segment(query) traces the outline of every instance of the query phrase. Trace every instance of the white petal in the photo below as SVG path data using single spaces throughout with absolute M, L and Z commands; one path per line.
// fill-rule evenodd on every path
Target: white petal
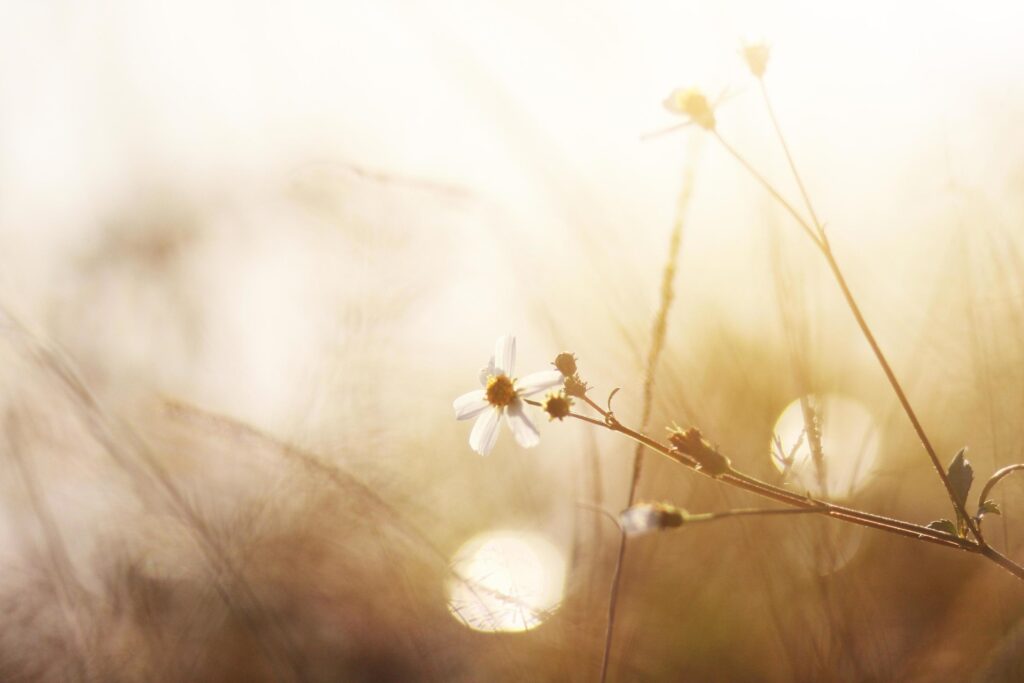
M 496 441 L 502 411 L 496 407 L 491 410 L 486 411 L 477 418 L 469 438 L 469 443 L 472 449 L 482 455 L 487 455 L 493 448 Z
M 556 370 L 550 371 L 542 371 L 530 374 L 520 380 L 516 381 L 515 387 L 519 395 L 524 396 L 529 396 L 554 387 L 563 385 L 564 377 L 560 371 Z
M 624 532 L 630 535 L 638 535 L 654 531 L 659 528 L 659 517 L 656 510 L 651 506 L 647 504 L 640 504 L 629 508 L 620 514 L 620 523 Z
M 515 401 L 507 407 L 505 414 L 507 423 L 519 445 L 525 448 L 529 448 L 535 446 L 539 443 L 539 434 L 536 428 L 523 411 L 523 405 L 521 401 Z
M 468 419 L 477 415 L 489 406 L 485 390 L 474 390 L 457 397 L 453 403 L 453 408 L 455 412 L 455 416 L 457 420 L 463 420 Z
M 492 356 L 489 361 L 488 365 L 480 370 L 479 378 L 482 386 L 486 387 L 487 382 L 489 377 L 496 374 L 495 367 L 494 357 Z
M 514 371 L 516 348 L 515 336 L 506 335 L 499 338 L 496 343 L 494 359 L 495 368 L 498 372 L 503 373 L 512 378 Z

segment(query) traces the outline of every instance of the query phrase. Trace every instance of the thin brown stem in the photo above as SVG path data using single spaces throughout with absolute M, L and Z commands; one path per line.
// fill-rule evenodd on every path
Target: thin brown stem
M 824 228 L 817 216 L 801 176 L 798 172 L 795 162 L 780 126 L 770 99 L 763 78 L 758 78 L 759 85 L 769 116 L 800 192 L 811 219 L 818 231 L 819 237 L 825 240 Z
M 906 536 L 967 549 L 977 547 L 973 541 L 959 538 L 931 528 L 822 501 L 777 487 L 732 469 L 729 473 L 715 477 L 700 469 L 695 460 L 683 452 L 660 443 L 623 425 L 614 418 L 601 426 L 623 434 L 674 461 L 709 477 L 762 496 L 790 505 L 805 508 L 816 508 L 820 513 L 854 523 Z
M 692 173 L 688 171 L 685 175 L 678 199 L 675 218 L 669 240 L 668 255 L 663 269 L 658 309 L 652 325 L 651 341 L 646 360 L 642 403 L 641 430 L 647 429 L 653 403 L 653 389 L 659 361 L 667 333 L 668 317 L 674 297 L 674 280 L 682 241 L 684 221 L 692 190 Z M 608 611 L 600 677 L 601 683 L 606 683 L 614 634 L 617 608 L 627 544 L 627 535 L 621 532 L 609 595 Z M 643 468 L 643 444 L 638 443 L 634 452 L 628 495 L 627 507 L 635 503 Z M 607 421 L 610 414 L 603 413 Z
M 789 201 L 785 199 L 763 175 L 755 168 L 715 129 L 711 132 L 719 142 L 734 159 L 757 180 L 762 187 L 791 214 L 810 239 L 820 248 L 822 246 L 814 230 L 808 222 L 793 206 Z
M 1019 579 L 1024 580 L 1024 568 L 992 547 L 987 545 L 980 545 L 977 551 Z
M 609 672 L 611 650 L 617 613 L 618 599 L 622 584 L 622 572 L 624 564 L 627 544 L 627 535 L 620 529 L 620 538 L 611 582 L 609 590 L 608 609 L 599 681 L 605 683 Z
M 792 505 L 815 509 L 823 514 L 854 523 L 922 540 L 937 541 L 944 545 L 964 546 L 959 539 L 951 543 L 952 537 L 945 533 L 928 527 L 846 507 L 800 495 L 771 485 L 733 470 L 732 474 L 724 475 L 722 479 L 744 489 L 772 499 Z
M 576 501 L 578 506 L 592 511 L 599 514 L 614 525 L 617 529 L 621 531 L 621 524 L 616 516 L 606 509 L 598 505 L 595 505 L 586 501 Z
M 603 408 L 595 402 L 588 396 L 584 394 L 581 399 L 594 410 L 607 419 L 611 416 L 611 412 Z
M 660 443 L 646 435 L 626 427 L 610 414 L 603 423 L 588 417 L 571 414 L 571 416 L 622 434 L 675 462 L 708 477 L 772 500 L 813 513 L 822 514 L 836 519 L 900 536 L 981 555 L 985 557 L 1019 579 L 1024 580 L 1024 567 L 1015 562 L 990 546 L 968 538 L 962 538 L 924 526 L 850 508 L 794 493 L 761 481 L 732 469 L 721 476 L 713 476 L 702 470 L 693 458 L 674 448 Z
M 836 281 L 849 308 L 878 362 L 945 488 L 955 510 L 965 520 L 972 534 L 983 544 L 977 525 L 955 493 L 951 482 L 934 448 L 903 389 L 860 309 L 835 258 L 821 225 L 814 216 L 814 227 L 776 190 L 768 180 L 753 167 L 750 163 L 715 130 L 714 136 L 732 157 L 753 176 L 794 218 L 823 255 Z
M 736 517 L 755 516 L 782 516 L 796 514 L 813 514 L 817 512 L 814 508 L 741 508 L 709 513 L 688 514 L 684 520 L 684 526 L 696 523 L 709 522 Z

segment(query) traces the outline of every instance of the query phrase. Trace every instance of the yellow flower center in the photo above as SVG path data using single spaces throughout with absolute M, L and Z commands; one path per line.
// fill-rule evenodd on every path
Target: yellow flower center
M 489 376 L 486 385 L 486 394 L 488 402 L 492 405 L 498 407 L 503 407 L 508 405 L 516 397 L 516 392 L 512 380 L 504 374 Z

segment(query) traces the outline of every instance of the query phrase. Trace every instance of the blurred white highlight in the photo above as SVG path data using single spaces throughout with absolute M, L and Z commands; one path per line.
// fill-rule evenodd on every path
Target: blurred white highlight
M 531 630 L 543 623 L 560 604 L 564 590 L 566 566 L 562 552 L 546 539 L 533 533 L 514 531 L 495 531 L 476 536 L 461 547 L 453 558 L 453 569 L 460 578 L 448 581 L 449 608 L 454 616 L 472 629 L 487 632 L 510 632 Z

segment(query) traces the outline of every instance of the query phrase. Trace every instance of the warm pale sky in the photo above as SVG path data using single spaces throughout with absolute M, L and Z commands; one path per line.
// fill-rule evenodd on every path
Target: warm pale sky
M 785 183 L 784 169 L 751 80 L 736 53 L 741 40 L 765 39 L 775 47 L 767 79 L 814 198 L 856 280 L 872 247 L 902 268 L 938 268 L 912 248 L 946 249 L 951 199 L 942 193 L 953 184 L 1000 207 L 991 218 L 994 226 L 1012 225 L 1018 217 L 1004 200 L 1019 166 L 1023 7 L 1020 3 L 906 2 L 444 2 L 7 2 L 0 9 L 0 294 L 32 317 L 52 306 L 71 257 L 95 243 L 105 219 L 155 187 L 199 203 L 222 193 L 235 196 L 247 217 L 258 216 L 277 230 L 254 268 L 215 279 L 216 286 L 246 281 L 248 293 L 299 317 L 276 280 L 334 268 L 315 259 L 331 250 L 286 243 L 292 232 L 266 188 L 282 188 L 308 162 L 335 162 L 451 186 L 473 199 L 451 215 L 408 228 L 441 243 L 444 283 L 415 324 L 428 343 L 451 350 L 453 328 L 437 322 L 475 323 L 466 348 L 486 347 L 498 333 L 535 324 L 533 308 L 519 303 L 523 273 L 550 271 L 564 261 L 562 251 L 580 230 L 634 267 L 658 258 L 672 214 L 688 132 L 644 143 L 639 136 L 674 121 L 659 103 L 673 87 L 690 84 L 735 94 L 720 111 L 721 128 L 763 168 Z M 747 271 L 748 251 L 762 248 L 767 201 L 716 147 L 704 146 L 686 249 L 689 271 L 730 282 Z M 293 324 L 236 313 L 241 334 L 254 344 Z M 743 293 L 709 285 L 703 298 L 722 307 L 743 299 Z M 279 376 L 268 356 L 256 353 L 246 371 Z M 356 291 L 377 284 L 343 270 L 340 284 Z M 301 252 L 292 271 L 272 257 Z

